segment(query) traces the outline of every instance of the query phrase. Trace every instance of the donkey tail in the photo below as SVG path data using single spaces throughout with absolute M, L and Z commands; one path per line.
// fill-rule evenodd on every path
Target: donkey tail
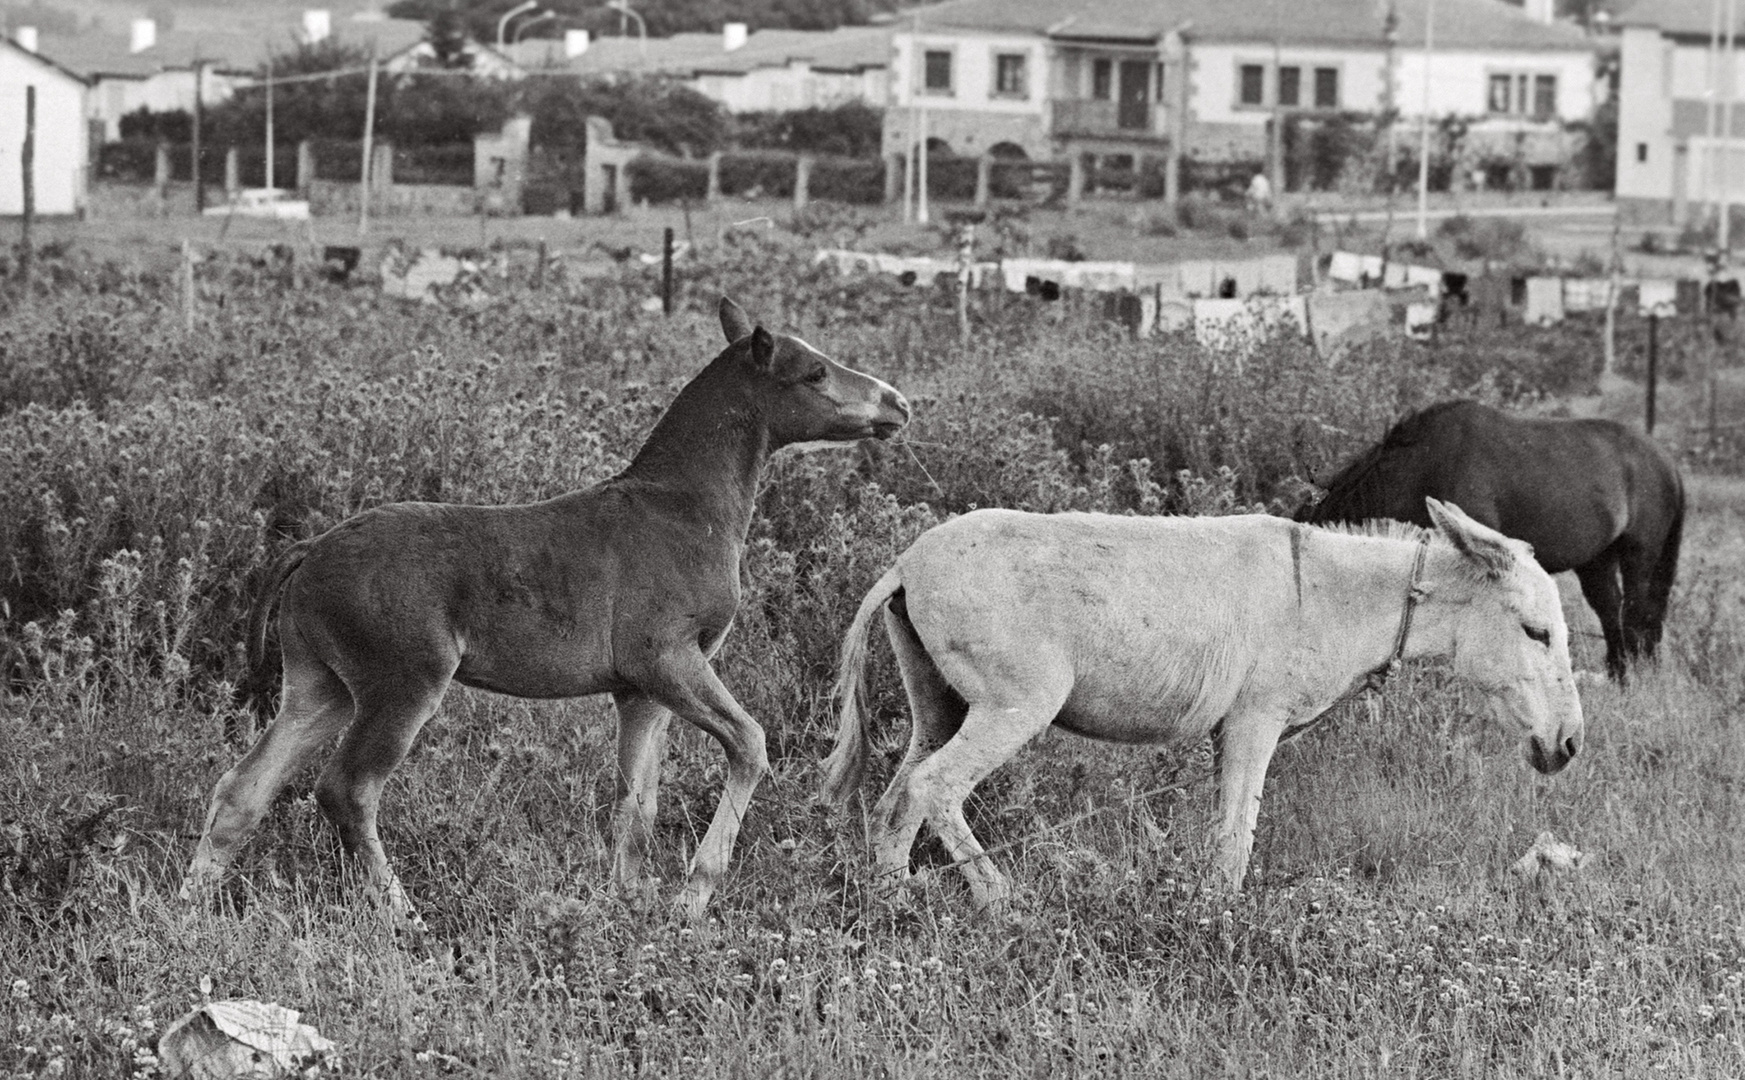
M 903 588 L 899 568 L 893 565 L 875 584 L 864 598 L 846 634 L 841 651 L 839 675 L 833 692 L 839 704 L 838 729 L 833 750 L 824 763 L 826 772 L 821 796 L 828 805 L 842 805 L 860 788 L 865 773 L 870 732 L 862 698 L 862 685 L 871 624 L 876 613 Z
M 294 544 L 279 556 L 256 598 L 250 614 L 247 643 L 248 649 L 248 664 L 251 671 L 259 671 L 265 659 L 268 630 L 273 612 L 277 609 L 279 600 L 288 577 L 299 567 L 308 554 L 311 544 L 308 539 Z

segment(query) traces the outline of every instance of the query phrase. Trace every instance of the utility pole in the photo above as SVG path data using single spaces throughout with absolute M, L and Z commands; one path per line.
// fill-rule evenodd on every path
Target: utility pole
M 265 123 L 265 187 L 270 190 L 275 188 L 275 168 L 274 93 L 272 63 L 269 55 L 266 72 Z
M 1737 16 L 1737 0 L 1727 0 L 1725 19 L 1725 45 L 1720 57 L 1724 77 L 1720 84 L 1722 99 L 1720 155 L 1723 163 L 1720 169 L 1719 214 L 1717 229 L 1717 247 L 1724 258 L 1730 249 L 1730 217 L 1731 207 L 1730 188 L 1732 181 L 1733 109 L 1737 92 L 1737 59 L 1735 51 L 1735 35 Z
M 1419 239 L 1428 239 L 1428 183 L 1431 113 L 1431 72 L 1435 0 L 1428 0 L 1426 8 L 1426 21 L 1424 46 L 1421 131 L 1420 146 L 1417 235 Z
M 360 213 L 358 230 L 360 238 L 367 233 L 372 177 L 373 133 L 376 103 L 378 67 L 376 53 L 372 50 L 368 69 L 366 99 L 366 114 L 362 145 L 362 160 L 360 170 Z
M 204 212 L 205 204 L 201 167 L 203 112 L 203 61 L 196 59 L 194 63 L 194 101 L 192 131 L 192 154 L 191 173 L 194 186 L 195 209 L 197 214 Z
M 35 159 L 36 105 L 36 87 L 28 84 L 25 89 L 25 129 L 21 156 L 22 178 L 22 201 L 20 274 L 28 296 L 34 258 L 32 229 L 35 207 L 34 165 Z

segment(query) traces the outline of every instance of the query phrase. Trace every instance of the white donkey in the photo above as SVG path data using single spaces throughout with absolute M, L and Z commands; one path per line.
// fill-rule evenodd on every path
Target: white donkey
M 1218 731 L 1222 803 L 1218 866 L 1234 890 L 1245 877 L 1266 771 L 1278 742 L 1402 659 L 1449 657 L 1457 675 L 1484 692 L 1498 721 L 1528 736 L 1528 759 L 1542 774 L 1559 771 L 1579 750 L 1583 725 L 1558 590 L 1524 545 L 1470 519 L 1455 506 L 1430 499 L 1434 532 L 1389 522 L 1352 529 L 1313 527 L 1263 515 L 1199 518 L 975 511 L 927 531 L 864 598 L 843 645 L 840 725 L 825 784 L 825 799 L 841 804 L 862 784 L 869 734 L 859 698 L 871 619 L 881 608 L 914 715 L 909 751 L 870 818 L 870 841 L 880 882 L 888 888 L 907 877 L 910 848 L 921 823 L 928 821 L 965 872 L 979 905 L 998 903 L 1010 888 L 966 825 L 962 803 L 975 786 L 1051 723 L 1087 737 L 1123 743 L 1192 742 Z

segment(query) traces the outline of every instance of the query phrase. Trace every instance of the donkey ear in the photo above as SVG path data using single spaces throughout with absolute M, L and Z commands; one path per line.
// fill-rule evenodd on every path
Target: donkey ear
M 733 343 L 753 332 L 753 322 L 739 305 L 723 295 L 719 305 L 719 315 L 722 327 L 729 344 Z
M 776 343 L 769 331 L 759 325 L 750 330 L 751 340 L 751 361 L 754 367 L 762 371 L 768 371 L 773 363 Z
M 1474 520 L 1454 504 L 1428 497 L 1426 503 L 1430 517 L 1437 531 L 1452 543 L 1454 547 L 1475 564 L 1487 579 L 1499 580 L 1509 573 L 1515 564 L 1515 554 L 1502 534 Z

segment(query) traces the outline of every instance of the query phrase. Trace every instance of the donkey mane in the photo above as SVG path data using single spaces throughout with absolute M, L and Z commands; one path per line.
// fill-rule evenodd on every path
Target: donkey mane
M 1340 522 L 1314 523 L 1313 527 L 1323 531 L 1341 535 L 1420 541 L 1450 547 L 1448 541 L 1433 530 L 1424 528 L 1411 523 L 1388 519 L 1369 519 L 1359 522 Z

